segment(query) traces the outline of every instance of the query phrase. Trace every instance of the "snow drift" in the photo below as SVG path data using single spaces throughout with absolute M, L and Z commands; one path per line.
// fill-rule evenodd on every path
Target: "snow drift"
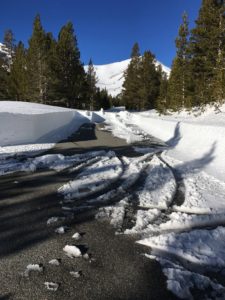
M 221 107 L 220 112 L 215 112 L 214 108 L 207 107 L 205 112 L 197 116 L 184 112 L 174 114 L 165 116 L 160 115 L 155 111 L 151 111 L 139 113 L 130 113 L 126 111 L 115 114 L 109 113 L 105 114 L 106 120 L 114 124 L 113 126 L 118 128 L 122 127 L 126 129 L 126 125 L 133 124 L 137 126 L 145 132 L 164 141 L 169 147 L 166 153 L 168 156 L 184 161 L 183 168 L 191 170 L 205 170 L 210 174 L 221 180 L 225 181 L 225 161 L 224 157 L 225 149 L 225 105 Z M 129 134 L 128 130 L 126 130 L 127 137 Z
M 89 122 L 89 117 L 84 115 L 86 114 L 75 110 L 38 104 L 32 103 L 8 101 L 0 101 L 0 146 L 30 144 L 53 143 L 66 138 L 71 135 L 74 131 L 78 129 L 80 125 L 86 122 Z

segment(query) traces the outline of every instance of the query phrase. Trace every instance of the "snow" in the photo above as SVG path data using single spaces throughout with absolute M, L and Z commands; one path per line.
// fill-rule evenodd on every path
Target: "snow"
M 80 240 L 81 238 L 81 234 L 77 232 L 73 234 L 72 238 L 75 240 Z
M 176 182 L 174 178 L 173 174 L 169 167 L 164 164 L 157 156 L 154 156 L 147 171 L 147 177 L 143 189 L 138 193 L 139 203 L 141 207 L 164 209 L 168 208 L 172 201 L 176 191 Z
M 119 203 L 113 206 L 101 207 L 96 215 L 97 220 L 98 219 L 103 219 L 110 218 L 110 224 L 115 228 L 118 230 L 121 229 L 121 228 L 123 224 L 125 213 L 126 208 L 128 205 L 129 198 L 126 197 L 120 201 L 119 202 Z
M 96 192 L 104 189 L 109 186 L 114 182 L 121 176 L 123 169 L 121 161 L 116 157 L 114 152 L 108 152 L 100 161 L 91 165 L 86 167 L 84 171 L 80 173 L 76 179 L 69 182 L 58 189 L 59 193 L 63 194 L 66 199 L 74 199 L 74 198 L 78 199 L 86 197 L 91 195 Z
M 163 154 L 163 158 L 171 167 L 175 168 L 180 175 L 184 184 L 185 202 L 179 206 L 173 206 L 173 210 L 190 213 L 205 214 L 209 214 L 221 212 L 225 212 L 225 200 L 224 202 L 225 194 L 225 182 L 219 180 L 203 171 L 194 168 L 194 167 L 190 169 L 187 164 L 171 158 L 167 155 Z
M 59 227 L 55 229 L 55 233 L 60 234 L 64 234 L 68 231 L 68 227 L 66 226 L 62 226 L 60 227 Z
M 80 125 L 86 122 L 89 122 L 89 118 L 80 112 L 75 110 L 33 103 L 10 101 L 1 101 L 0 106 L 0 146 L 1 152 L 7 152 L 7 148 L 4 150 L 4 146 L 37 144 L 54 143 L 66 138 L 79 128 Z M 17 151 L 15 147 L 13 151 Z M 31 151 L 29 146 L 28 151 Z
M 54 292 L 58 290 L 59 286 L 59 284 L 58 283 L 50 282 L 44 282 L 44 284 L 47 290 L 51 291 L 55 291 Z
M 120 116 L 136 125 L 146 132 L 162 140 L 168 144 L 169 148 L 166 152 L 167 155 L 185 162 L 186 164 L 186 168 L 193 169 L 204 170 L 211 175 L 221 180 L 225 181 L 225 162 L 224 158 L 225 148 L 225 141 L 224 137 L 225 125 L 225 104 L 220 109 L 219 113 L 210 107 L 207 107 L 204 114 L 196 116 L 183 112 L 166 116 L 158 115 L 155 111 L 142 113 L 134 113 L 129 116 L 122 112 L 121 111 Z
M 63 250 L 66 254 L 68 257 L 73 258 L 81 257 L 82 256 L 81 252 L 79 248 L 73 245 L 66 245 L 63 249 Z
M 52 217 L 47 220 L 47 225 L 51 225 L 60 221 L 62 221 L 66 218 L 62 217 Z
M 31 264 L 27 265 L 25 272 L 22 274 L 26 277 L 29 277 L 30 273 L 33 272 L 43 272 L 44 269 L 42 265 L 40 264 Z
M 136 216 L 136 221 L 135 226 L 130 229 L 126 229 L 124 233 L 127 234 L 135 234 L 142 233 L 147 230 L 148 226 L 158 218 L 161 212 L 157 209 L 151 209 L 147 210 L 138 210 Z
M 161 264 L 163 268 L 163 272 L 167 278 L 167 288 L 171 291 L 177 296 L 181 299 L 186 299 L 193 300 L 192 291 L 193 289 L 197 289 L 205 293 L 201 297 L 201 299 L 213 299 L 222 300 L 224 299 L 225 289 L 223 286 L 211 280 L 206 276 L 193 272 L 187 270 L 181 266 L 170 261 L 153 255 L 147 255 L 145 256 L 151 259 L 156 260 Z
M 81 275 L 81 271 L 75 271 L 77 272 L 73 271 L 70 271 L 70 275 L 75 278 L 79 278 Z
M 124 73 L 128 67 L 129 63 L 130 63 L 130 59 L 129 59 L 122 61 L 104 65 L 94 65 L 95 72 L 98 79 L 97 85 L 101 90 L 106 89 L 110 95 L 115 96 L 116 96 L 121 93 L 124 80 Z M 170 69 L 161 63 L 157 61 L 155 62 L 156 66 L 160 65 L 162 66 L 162 70 L 169 76 L 170 72 Z M 88 67 L 89 66 L 85 66 L 85 70 L 87 71 Z
M 167 222 L 159 224 L 160 225 L 152 225 L 151 230 L 154 231 L 159 231 L 161 232 L 174 230 L 172 231 L 178 231 L 189 230 L 198 227 L 216 226 L 221 225 L 225 225 L 225 213 L 212 214 L 206 215 L 199 215 L 189 214 L 178 212 L 173 212 L 168 216 L 169 220 Z
M 52 265 L 59 266 L 60 264 L 60 260 L 58 259 L 53 259 L 48 262 L 48 263 Z
M 161 252 L 160 251 L 169 255 L 173 255 L 182 261 L 186 262 L 186 264 L 190 264 L 196 265 L 210 271 L 221 271 L 225 266 L 225 227 L 218 227 L 213 230 L 206 230 L 204 229 L 196 230 L 186 233 L 174 233 L 163 234 L 158 236 L 154 236 L 138 241 L 139 244 L 145 245 L 151 247 L 153 255 Z

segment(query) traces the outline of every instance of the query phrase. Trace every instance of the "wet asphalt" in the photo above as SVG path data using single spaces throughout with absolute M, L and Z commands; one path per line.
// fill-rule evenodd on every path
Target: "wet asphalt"
M 62 216 L 62 211 L 59 203 L 61 199 L 57 192 L 57 188 L 74 177 L 74 174 L 69 174 L 65 172 L 58 173 L 47 170 L 40 170 L 34 173 L 20 173 L 0 177 L 0 299 L 21 299 L 34 300 L 57 299 L 103 300 L 109 299 L 134 300 L 155 299 L 160 300 L 178 299 L 166 289 L 166 279 L 159 264 L 146 258 L 143 254 L 151 252 L 148 248 L 135 244 L 136 237 L 124 235 L 116 235 L 114 230 L 108 222 L 94 219 L 95 210 L 78 214 L 47 227 L 47 220 L 53 216 Z M 55 148 L 47 152 L 68 155 L 95 150 L 113 150 L 119 155 L 134 156 L 138 155 L 124 140 L 114 137 L 102 127 L 89 124 L 83 127 L 67 140 L 57 144 Z M 63 249 L 66 244 L 78 246 L 90 255 L 88 259 L 82 257 L 71 259 L 64 254 Z M 27 264 L 42 264 L 44 268 L 43 273 L 31 272 L 28 278 L 23 275 Z M 48 291 L 45 286 L 44 282 L 55 282 L 60 286 L 56 292 Z M 68 225 L 68 231 L 63 235 L 56 234 L 54 229 L 61 225 Z M 78 241 L 74 241 L 71 236 L 76 232 L 82 233 L 82 238 Z M 81 271 L 80 278 L 75 278 L 70 275 L 70 271 Z M 59 266 L 51 265 L 47 262 L 52 259 L 59 259 Z

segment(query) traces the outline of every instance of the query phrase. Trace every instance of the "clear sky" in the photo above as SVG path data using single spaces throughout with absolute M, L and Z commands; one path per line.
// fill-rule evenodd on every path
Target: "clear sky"
M 0 32 L 0 39 L 2 41 L 5 29 L 9 28 L 13 30 L 17 41 L 22 40 L 26 45 L 32 31 L 32 23 L 36 14 L 40 13 L 43 25 L 46 31 L 51 31 L 56 38 L 60 29 L 67 21 L 72 21 L 74 25 L 75 31 L 78 41 L 82 61 L 86 64 L 91 56 L 94 64 L 104 64 L 123 60 L 129 58 L 132 46 L 136 40 L 139 44 L 142 52 L 149 49 L 155 54 L 157 59 L 169 67 L 175 54 L 175 46 L 174 42 L 180 24 L 183 11 L 187 11 L 189 18 L 191 27 L 193 27 L 200 6 L 201 0 L 163 0 L 159 1 L 155 0 L 10 0 L 6 1 L 1 1 Z

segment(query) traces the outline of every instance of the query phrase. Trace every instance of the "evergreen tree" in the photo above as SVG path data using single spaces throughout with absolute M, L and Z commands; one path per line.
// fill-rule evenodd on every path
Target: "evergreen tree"
M 33 31 L 32 35 L 29 41 L 29 45 L 27 57 L 27 67 L 29 83 L 28 88 L 29 86 L 29 100 L 36 102 L 45 103 L 47 98 L 48 75 L 49 67 L 47 58 L 48 56 L 48 47 L 49 45 L 47 41 L 46 34 L 41 24 L 40 16 L 38 14 L 34 20 Z
M 196 22 L 196 27 L 192 30 L 190 47 L 192 58 L 191 64 L 192 68 L 192 74 L 195 83 L 194 88 L 194 98 L 195 100 L 194 105 L 203 105 L 214 101 L 214 90 L 215 66 L 218 66 L 219 62 L 222 57 L 218 57 L 223 53 L 220 50 L 220 41 L 224 40 L 224 36 L 221 35 L 221 25 L 223 26 L 221 22 L 221 11 L 224 6 L 224 1 L 212 0 L 203 0 L 202 3 L 197 21 Z M 225 17 L 223 15 L 222 19 Z
M 74 35 L 74 31 L 72 23 L 68 22 L 65 26 L 63 26 L 59 34 L 57 43 L 55 49 L 54 56 L 53 61 L 54 59 L 53 67 L 52 65 L 54 76 L 54 88 L 56 97 L 61 100 L 65 102 L 68 107 L 80 107 L 82 104 L 84 94 L 85 78 L 85 72 L 83 66 L 80 61 L 80 53 L 78 47 L 76 36 Z
M 26 51 L 22 42 L 19 42 L 18 46 L 15 49 L 15 53 L 13 59 L 9 78 L 9 82 L 10 94 L 12 98 L 18 101 L 22 100 L 26 100 L 28 96 L 28 79 L 26 63 Z
M 9 53 L 12 59 L 14 49 L 15 47 L 15 40 L 14 35 L 11 29 L 7 29 L 9 30 L 6 30 L 4 34 L 4 38 L 3 42 L 7 49 Z
M 159 94 L 156 105 L 156 108 L 160 113 L 165 114 L 168 107 L 168 80 L 167 75 L 166 73 L 162 71 L 162 67 L 160 66 L 159 65 L 158 70 L 160 78 L 160 85 Z
M 187 15 L 185 12 L 182 17 L 183 21 L 179 29 L 179 34 L 176 40 L 177 53 L 172 65 L 171 75 L 170 75 L 168 91 L 169 100 L 168 107 L 177 110 L 186 107 L 186 108 L 190 106 L 191 97 L 190 92 L 191 94 L 191 85 L 190 66 L 189 37 L 188 20 Z
M 5 67 L 5 63 L 3 59 L 0 58 L 0 98 L 1 100 L 5 100 L 8 99 L 8 73 Z
M 110 98 L 106 89 L 100 90 L 101 89 L 97 89 L 97 91 L 94 97 L 95 99 L 94 98 L 95 105 L 94 109 L 97 110 L 99 110 L 103 108 L 104 109 L 109 109 L 111 107 Z
M 225 5 L 221 5 L 221 7 L 219 13 L 219 26 L 217 36 L 217 44 L 218 46 L 217 51 L 217 55 L 216 64 L 214 69 L 213 86 L 212 84 L 213 94 L 213 99 L 217 105 L 220 105 L 225 102 Z
M 139 96 L 140 88 L 140 66 L 141 60 L 138 43 L 135 43 L 132 49 L 131 56 L 131 60 L 126 71 L 125 72 L 124 77 L 125 75 L 125 80 L 123 84 L 122 99 L 123 102 L 127 109 L 139 109 L 140 105 L 140 94 Z
M 87 72 L 87 77 L 88 91 L 90 102 L 90 110 L 92 110 L 96 109 L 96 104 L 94 103 L 96 99 L 95 95 L 96 95 L 97 90 L 96 86 L 97 82 L 97 78 L 95 70 L 93 64 L 92 60 L 90 59 Z
M 159 96 L 160 82 L 160 75 L 158 71 L 156 70 L 155 61 L 155 56 L 149 51 L 145 51 L 140 63 L 139 74 L 140 84 L 139 93 L 140 99 L 138 105 L 138 110 L 149 109 L 151 109 L 156 108 L 156 104 L 158 96 Z

